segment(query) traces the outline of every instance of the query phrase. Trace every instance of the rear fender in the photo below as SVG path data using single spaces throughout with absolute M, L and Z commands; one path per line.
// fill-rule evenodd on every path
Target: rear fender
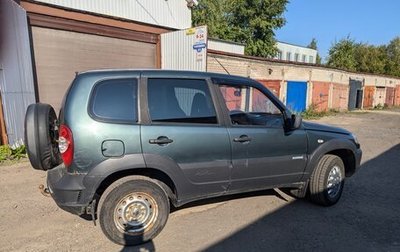
M 144 169 L 149 168 L 157 170 L 167 175 L 173 182 L 175 187 L 177 200 L 178 200 L 178 195 L 181 195 L 184 190 L 185 185 L 180 182 L 185 181 L 183 174 L 178 165 L 172 160 L 168 158 L 157 155 L 147 154 L 131 154 L 120 158 L 111 158 L 102 162 L 89 171 L 89 172 L 85 177 L 83 183 L 88 192 L 83 200 L 87 202 L 92 200 L 96 191 L 105 179 L 115 173 L 126 171 L 133 171 L 136 169 Z M 145 161 L 145 157 L 148 162 L 147 164 Z

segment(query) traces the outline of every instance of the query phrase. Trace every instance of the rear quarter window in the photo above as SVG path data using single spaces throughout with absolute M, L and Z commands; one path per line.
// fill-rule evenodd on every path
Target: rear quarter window
M 102 81 L 96 84 L 92 92 L 89 108 L 89 112 L 91 116 L 100 121 L 105 121 L 127 123 L 133 123 L 137 122 L 137 79 L 112 79 Z

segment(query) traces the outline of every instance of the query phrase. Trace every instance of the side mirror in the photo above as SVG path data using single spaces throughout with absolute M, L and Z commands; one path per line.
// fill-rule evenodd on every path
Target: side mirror
M 300 128 L 300 127 L 302 123 L 302 119 L 301 115 L 297 114 L 292 114 L 291 121 L 291 129 L 294 130 Z

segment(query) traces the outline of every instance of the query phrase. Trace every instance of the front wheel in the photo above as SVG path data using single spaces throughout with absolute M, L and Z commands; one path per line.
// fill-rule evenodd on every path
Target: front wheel
M 98 213 L 100 225 L 104 234 L 112 241 L 121 245 L 137 245 L 149 241 L 158 235 L 166 224 L 169 213 L 169 201 L 167 195 L 157 181 L 143 176 L 128 176 L 118 180 L 108 187 L 101 197 L 98 207 Z
M 345 174 L 344 166 L 343 162 L 341 158 L 337 156 L 328 154 L 323 156 L 320 160 L 317 166 L 314 170 L 311 177 L 310 182 L 309 188 L 310 192 L 310 197 L 311 201 L 320 205 L 326 206 L 330 206 L 336 204 L 339 200 L 343 191 Z

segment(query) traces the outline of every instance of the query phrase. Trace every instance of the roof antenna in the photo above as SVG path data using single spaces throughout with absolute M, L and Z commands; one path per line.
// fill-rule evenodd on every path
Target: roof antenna
M 214 55 L 213 57 L 218 63 L 226 72 L 227 73 L 230 75 L 231 75 L 229 72 L 221 63 Z

